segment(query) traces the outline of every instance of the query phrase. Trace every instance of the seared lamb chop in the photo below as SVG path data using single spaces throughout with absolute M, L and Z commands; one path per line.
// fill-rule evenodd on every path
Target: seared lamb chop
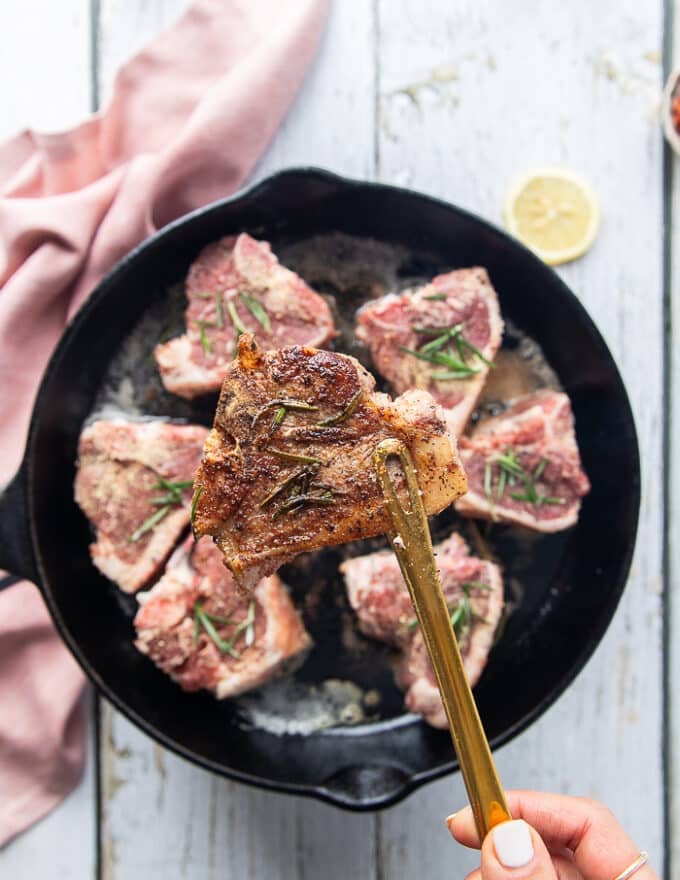
M 156 347 L 155 355 L 164 385 L 170 391 L 187 399 L 219 389 L 236 350 L 238 335 L 247 330 L 255 334 L 267 349 L 296 344 L 321 346 L 336 334 L 327 303 L 297 275 L 280 264 L 267 243 L 257 241 L 246 234 L 224 238 L 206 247 L 191 266 L 186 283 L 188 306 L 185 317 L 187 333 Z
M 383 551 L 347 560 L 341 566 L 346 582 L 349 601 L 357 614 L 360 628 L 366 635 L 388 642 L 404 652 L 397 674 L 398 682 L 406 691 L 405 703 L 410 711 L 420 714 L 434 727 L 446 727 L 447 723 L 433 671 L 422 635 L 417 625 L 413 606 L 396 558 L 392 552 Z M 461 650 L 467 676 L 471 686 L 477 682 L 486 663 L 503 607 L 503 587 L 499 568 L 492 563 L 471 556 L 463 539 L 455 532 L 445 541 L 434 547 L 444 593 Z
M 380 441 L 389 437 L 404 440 L 418 470 L 425 508 L 429 514 L 443 510 L 465 491 L 465 478 L 457 458 L 455 441 L 448 432 L 440 409 L 426 392 L 412 391 L 393 401 L 384 394 L 374 394 L 374 379 L 355 359 L 336 353 L 297 346 L 263 353 L 249 335 L 240 338 L 238 361 L 230 366 L 196 480 L 194 529 L 197 536 L 211 534 L 224 552 L 225 561 L 239 583 L 248 588 L 299 553 L 387 532 L 391 522 L 375 475 L 373 452 Z
M 193 478 L 207 433 L 206 428 L 155 421 L 141 422 L 99 421 L 86 427 L 80 436 L 78 472 L 75 483 L 75 499 L 96 529 L 96 541 L 90 548 L 92 559 L 99 570 L 127 592 L 135 592 L 159 570 L 183 531 L 189 524 Z
M 542 390 L 519 398 L 503 414 L 483 420 L 469 436 L 460 438 L 460 453 L 468 479 L 469 492 L 457 502 L 456 509 L 465 516 L 486 518 L 499 522 L 517 523 L 539 532 L 554 532 L 571 527 L 577 521 L 581 500 L 589 491 L 590 484 L 582 468 L 574 430 L 574 422 L 569 398 L 564 394 L 549 390 Z
M 139 594 L 140 607 L 134 622 L 137 632 L 136 647 L 186 690 L 209 689 L 220 699 L 240 694 L 263 684 L 279 674 L 311 646 L 311 640 L 280 579 L 275 576 L 264 579 L 255 588 L 251 597 L 245 597 L 239 593 L 231 575 L 223 565 L 221 552 L 208 537 L 196 542 L 190 537 L 170 558 L 163 578 L 148 592 Z
M 458 269 L 436 277 L 426 286 L 397 295 L 392 293 L 366 305 L 359 312 L 356 334 L 369 348 L 377 370 L 389 381 L 398 394 L 412 387 L 427 390 L 446 410 L 450 430 L 457 436 L 461 434 L 474 407 L 501 340 L 503 326 L 496 293 L 484 268 Z

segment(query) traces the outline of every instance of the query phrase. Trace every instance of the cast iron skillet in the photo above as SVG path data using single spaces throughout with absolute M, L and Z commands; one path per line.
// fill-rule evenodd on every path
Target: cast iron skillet
M 497 289 L 505 317 L 538 341 L 572 401 L 583 462 L 593 487 L 574 530 L 527 544 L 518 543 L 512 530 L 499 528 L 495 545 L 510 573 L 520 571 L 522 596 L 475 692 L 492 746 L 507 742 L 540 716 L 576 676 L 603 636 L 624 587 L 634 544 L 639 503 L 639 461 L 634 423 L 622 381 L 605 343 L 577 299 L 551 270 L 511 238 L 474 216 L 440 201 L 393 187 L 350 181 L 316 169 L 282 171 L 246 192 L 200 210 L 166 227 L 126 257 L 102 282 L 67 329 L 45 373 L 33 413 L 25 456 L 18 473 L 0 499 L 0 567 L 38 583 L 61 635 L 91 680 L 118 709 L 159 742 L 190 760 L 223 775 L 264 788 L 313 796 L 352 810 L 378 809 L 398 801 L 418 786 L 457 768 L 449 737 L 401 711 L 394 686 L 387 681 L 385 653 L 378 645 L 345 657 L 333 614 L 309 621 L 319 646 L 297 675 L 308 682 L 338 675 L 381 690 L 384 703 L 379 720 L 302 735 L 278 735 L 242 724 L 230 701 L 219 703 L 205 694 L 185 694 L 132 647 L 132 604 L 92 567 L 88 553 L 89 527 L 72 499 L 78 436 L 121 341 L 174 283 L 181 282 L 200 248 L 225 234 L 245 230 L 272 242 L 275 252 L 303 253 L 306 238 L 337 232 L 399 246 L 407 256 L 395 272 L 400 277 L 425 276 L 459 266 L 484 265 Z M 303 592 L 318 577 L 325 587 L 336 577 L 322 557 L 301 575 Z M 326 288 L 347 320 L 362 291 L 334 290 L 330 274 Z M 206 419 L 215 401 L 199 404 L 197 418 Z M 300 595 L 294 569 L 285 575 Z M 451 524 L 437 521 L 435 539 Z M 336 259 L 353 259 L 340 247 Z M 306 279 L 323 287 L 324 278 Z

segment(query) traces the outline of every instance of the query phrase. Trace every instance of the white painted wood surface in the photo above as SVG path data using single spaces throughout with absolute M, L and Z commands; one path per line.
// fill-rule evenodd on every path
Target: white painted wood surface
M 670 455 L 670 468 L 668 494 L 667 594 L 668 598 L 667 641 L 669 655 L 667 661 L 668 699 L 668 754 L 667 783 L 669 795 L 668 838 L 669 860 L 676 872 L 680 869 L 680 708 L 678 701 L 680 682 L 680 596 L 678 592 L 680 581 L 680 550 L 677 539 L 680 521 L 680 393 L 680 158 L 668 149 L 669 185 L 671 189 L 670 219 L 671 225 L 667 231 L 668 243 L 667 265 L 670 301 L 669 305 L 670 331 L 668 343 L 670 389 L 667 398 L 670 409 L 668 440 Z M 680 0 L 675 3 L 672 47 L 666 66 L 668 71 L 680 68 Z
M 660 869 L 662 865 L 661 664 L 661 348 L 662 316 L 661 139 L 654 112 L 661 81 L 657 59 L 661 44 L 661 6 L 631 2 L 597 4 L 598 27 L 593 27 L 594 6 L 588 2 L 513 4 L 512 14 L 500 14 L 500 5 L 491 1 L 451 3 L 381 0 L 379 177 L 440 195 L 500 224 L 504 194 L 513 178 L 535 166 L 568 165 L 590 178 L 602 203 L 604 226 L 590 255 L 559 272 L 595 318 L 623 372 L 637 418 L 644 472 L 643 500 L 637 551 L 630 583 L 615 621 L 594 657 L 569 691 L 540 722 L 497 754 L 501 777 L 507 787 L 526 787 L 593 796 L 608 802 Z M 441 783 L 385 816 L 382 827 L 386 841 L 402 834 L 405 855 L 386 861 L 385 876 L 418 877 L 420 863 L 415 841 L 420 838 L 430 852 L 438 848 L 433 876 L 445 876 L 446 851 L 435 835 L 432 807 L 448 808 Z M 409 817 L 419 832 L 405 835 Z
M 663 862 L 662 669 L 661 608 L 663 514 L 662 495 L 662 268 L 662 148 L 655 108 L 661 85 L 662 3 L 625 0 L 603 2 L 546 0 L 508 7 L 497 0 L 336 0 L 323 46 L 294 107 L 257 170 L 258 177 L 285 165 L 311 163 L 359 177 L 376 178 L 437 194 L 500 223 L 503 195 L 514 176 L 534 166 L 565 164 L 589 177 L 603 205 L 603 229 L 590 255 L 559 272 L 585 304 L 605 336 L 623 372 L 637 420 L 643 464 L 643 505 L 633 574 L 617 616 L 593 659 L 562 699 L 526 733 L 497 753 L 504 784 L 593 796 L 606 800 L 661 871 Z M 263 793 L 217 779 L 162 750 L 112 710 L 103 705 L 101 738 L 102 826 L 102 874 L 108 880 L 176 878 L 336 878 L 353 876 L 375 880 L 460 877 L 476 863 L 447 836 L 443 817 L 465 801 L 461 780 L 455 776 L 422 789 L 397 807 L 374 815 L 354 816 L 314 802 Z M 102 0 L 99 34 L 99 94 L 107 96 L 116 66 L 145 40 L 180 14 L 187 0 Z M 93 823 L 88 781 L 77 796 L 0 855 L 0 877 L 94 877 L 91 854 L 72 875 L 44 871 L 45 856 L 77 800 L 77 820 Z M 48 103 L 36 77 L 24 103 Z M 15 26 L 19 40 L 25 29 L 17 8 L 3 31 Z M 61 18 L 84 5 L 78 0 L 60 3 Z M 676 651 L 672 672 L 678 681 L 680 661 Z M 670 848 L 680 873 L 680 847 Z

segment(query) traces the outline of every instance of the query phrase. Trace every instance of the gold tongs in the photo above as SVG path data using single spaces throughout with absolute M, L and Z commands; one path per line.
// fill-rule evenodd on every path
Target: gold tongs
M 465 672 L 459 648 L 452 626 L 433 552 L 431 537 L 412 459 L 405 445 L 395 438 L 381 441 L 375 451 L 374 458 L 378 478 L 394 527 L 388 534 L 410 593 L 438 683 L 454 746 L 481 841 L 495 825 L 511 818 L 489 746 Z M 388 467 L 389 458 L 398 458 L 405 479 L 409 509 L 405 509 L 398 495 Z

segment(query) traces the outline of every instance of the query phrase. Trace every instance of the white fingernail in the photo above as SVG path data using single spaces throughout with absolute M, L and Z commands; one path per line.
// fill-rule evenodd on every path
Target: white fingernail
M 530 833 L 528 827 L 523 820 L 515 820 L 502 823 L 492 830 L 494 846 L 498 860 L 506 867 L 511 868 L 521 867 L 529 863 L 534 855 L 534 851 Z

